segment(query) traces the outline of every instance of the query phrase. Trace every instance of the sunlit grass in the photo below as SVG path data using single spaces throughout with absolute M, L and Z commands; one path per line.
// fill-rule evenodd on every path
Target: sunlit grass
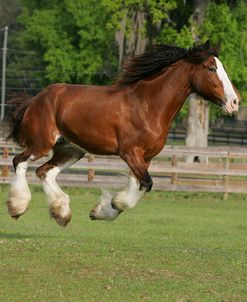
M 100 191 L 92 190 L 66 189 L 71 197 L 73 217 L 67 228 L 63 229 L 48 217 L 48 212 L 44 196 L 39 188 L 33 187 L 33 198 L 29 211 L 17 221 L 10 219 L 5 209 L 6 192 L 5 188 L 1 191 L 0 232 L 0 301 L 235 301 L 247 301 L 247 195 L 230 195 L 229 200 L 223 201 L 220 194 L 167 193 L 161 192 L 154 192 L 146 195 L 136 208 L 120 215 L 117 221 L 111 222 L 89 221 L 88 213 L 98 199 Z

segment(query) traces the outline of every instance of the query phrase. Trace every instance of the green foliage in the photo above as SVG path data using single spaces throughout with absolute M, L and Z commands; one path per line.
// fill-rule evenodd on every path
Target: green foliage
M 220 41 L 222 46 L 220 53 L 220 58 L 223 62 L 229 76 L 245 97 L 247 97 L 247 88 L 246 84 L 247 72 L 247 41 L 246 37 L 247 27 L 247 4 L 241 1 L 236 8 L 232 12 L 227 4 L 219 4 L 217 5 L 213 3 L 210 5 L 206 15 L 205 21 L 201 30 L 201 35 L 204 41 L 209 38 L 214 42 Z
M 31 49 L 37 53 L 37 59 L 30 63 L 33 69 L 37 65 L 45 65 L 47 73 L 46 78 L 47 82 L 99 83 L 105 82 L 105 75 L 112 79 L 115 73 L 118 60 L 117 55 L 117 48 L 115 44 L 115 33 L 123 16 L 128 10 L 127 27 L 131 31 L 131 19 L 135 11 L 139 10 L 143 11 L 148 15 L 150 19 L 142 34 L 146 35 L 151 34 L 150 26 L 157 27 L 160 22 L 167 19 L 169 11 L 176 8 L 176 1 L 164 0 L 160 1 L 152 0 L 126 0 L 125 2 L 118 0 L 104 0 L 100 1 L 94 0 L 86 1 L 82 0 L 42 1 L 23 0 L 23 9 L 19 20 L 23 27 L 23 31 L 16 41 L 26 49 Z M 24 64 L 24 57 L 18 63 L 19 65 Z
M 22 14 L 19 20 L 24 25 L 24 30 L 19 39 L 23 45 L 36 51 L 41 61 L 45 62 L 49 81 L 54 82 L 58 81 L 63 82 L 76 82 L 90 83 L 102 80 L 102 74 L 109 72 L 109 66 L 113 66 L 113 70 L 116 64 L 114 46 L 114 31 L 107 30 L 105 25 L 107 22 L 108 15 L 101 3 L 95 0 L 88 1 L 80 0 L 73 1 L 69 0 L 55 1 L 42 1 L 46 5 L 40 5 L 39 1 L 36 2 L 25 0 Z
M 133 39 L 130 34 L 133 34 L 133 25 L 136 21 L 137 12 L 142 12 L 145 16 L 144 26 L 138 29 L 145 38 L 151 44 L 156 38 L 157 33 L 160 29 L 160 26 L 169 19 L 169 12 L 177 7 L 176 0 L 163 0 L 159 1 L 153 0 L 127 0 L 123 1 L 119 0 L 101 0 L 106 9 L 109 13 L 109 18 L 107 24 L 107 26 L 110 30 L 114 29 L 115 31 L 120 29 L 122 20 L 124 19 L 126 23 L 126 26 L 124 34 L 125 38 Z
M 247 41 L 246 37 L 247 27 L 247 4 L 243 2 L 239 2 L 235 9 L 231 11 L 229 7 L 226 3 L 218 4 L 212 3 L 209 7 L 207 11 L 204 23 L 200 31 L 203 40 L 210 38 L 214 43 L 221 42 L 220 58 L 229 76 L 240 92 L 244 102 L 247 102 L 247 86 L 246 82 L 247 74 Z M 210 115 L 212 120 L 213 119 L 222 114 L 221 110 L 215 106 L 211 106 Z
M 189 46 L 193 45 L 193 38 L 191 32 L 190 27 L 185 25 L 179 32 L 168 24 L 165 24 L 159 36 L 158 37 L 158 42 L 161 43 L 173 45 L 175 45 L 186 48 L 191 47 Z
M 171 10 L 169 13 L 169 22 L 164 23 L 161 30 L 158 35 L 156 39 L 158 43 L 162 43 L 166 44 L 175 45 L 182 47 L 187 48 L 193 44 L 193 40 L 191 30 L 190 17 L 192 13 L 192 6 L 189 4 L 184 5 L 184 1 L 177 0 L 176 9 Z
M 109 15 L 110 19 L 109 26 L 112 27 L 119 27 L 119 23 L 127 9 L 130 13 L 129 17 L 131 17 L 131 13 L 138 10 L 146 12 L 150 18 L 150 22 L 153 24 L 156 24 L 168 18 L 170 10 L 176 8 L 176 0 L 159 0 L 161 1 L 153 0 L 124 0 L 126 1 L 119 0 L 102 0 L 103 5 L 105 6 L 110 13 Z

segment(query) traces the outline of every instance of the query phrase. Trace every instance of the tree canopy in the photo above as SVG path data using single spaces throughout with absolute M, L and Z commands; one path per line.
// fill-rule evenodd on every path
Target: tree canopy
M 191 1 L 175 0 L 100 0 L 92 0 L 88 1 L 80 0 L 22 0 L 22 11 L 18 19 L 20 26 L 18 34 L 13 34 L 12 43 L 19 49 L 35 52 L 32 61 L 24 56 L 16 58 L 11 64 L 26 69 L 45 68 L 46 72 L 43 81 L 44 85 L 53 82 L 91 83 L 98 84 L 108 83 L 114 80 L 118 70 L 119 55 L 126 56 L 138 52 L 138 38 L 143 48 L 151 44 L 164 43 L 186 47 L 191 47 L 193 43 L 191 13 L 192 15 L 192 6 Z M 199 37 L 204 41 L 209 38 L 214 42 L 221 41 L 220 57 L 224 64 L 234 83 L 240 90 L 245 100 L 247 96 L 247 41 L 246 37 L 247 27 L 247 5 L 245 1 L 211 1 L 206 11 L 205 22 L 197 29 Z
M 36 51 L 41 61 L 39 63 L 44 63 L 47 73 L 47 80 L 51 82 L 72 82 L 77 83 L 81 82 L 85 83 L 100 82 L 103 74 L 109 72 L 115 64 L 116 56 L 116 51 L 114 45 L 114 32 L 106 29 L 106 24 L 108 19 L 108 15 L 101 2 L 96 0 L 84 1 L 77 0 L 73 1 L 66 0 L 56 1 L 33 1 L 25 0 L 23 3 L 23 9 L 18 21 L 24 26 L 18 40 L 24 48 Z

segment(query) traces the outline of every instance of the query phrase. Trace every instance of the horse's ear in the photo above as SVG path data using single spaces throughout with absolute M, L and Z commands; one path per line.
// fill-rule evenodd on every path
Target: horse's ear
M 209 39 L 205 42 L 204 47 L 204 48 L 207 52 L 207 50 L 210 50 L 211 46 L 210 40 Z
M 214 48 L 216 53 L 219 54 L 221 47 L 221 43 L 219 40 Z

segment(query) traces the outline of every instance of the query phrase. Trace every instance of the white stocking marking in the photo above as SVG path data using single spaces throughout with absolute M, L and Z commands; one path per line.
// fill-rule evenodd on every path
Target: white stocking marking
M 117 218 L 119 216 L 120 212 L 112 207 L 111 203 L 112 201 L 113 194 L 105 190 L 102 190 L 102 194 L 100 198 L 100 202 L 91 210 L 90 215 L 89 215 L 91 219 L 96 220 L 113 220 Z
M 45 178 L 43 182 L 44 188 L 44 190 L 47 196 L 49 205 L 56 199 L 60 197 L 61 195 L 65 195 L 65 194 L 58 185 L 56 181 L 56 178 L 58 174 L 59 174 L 61 170 L 57 167 L 54 167 L 48 171 Z
M 65 165 L 57 167 L 54 167 L 47 172 L 45 178 L 43 182 L 44 191 L 47 197 L 49 207 L 51 212 L 53 216 L 57 216 L 55 218 L 59 224 L 65 225 L 69 222 L 71 215 L 71 213 L 69 205 L 70 203 L 69 196 L 63 192 L 61 188 L 57 185 L 56 179 L 57 175 L 63 170 L 71 165 L 79 159 L 75 158 L 70 161 L 68 161 Z
M 26 179 L 26 172 L 28 167 L 29 161 L 28 159 L 27 161 L 19 163 L 16 168 L 16 174 L 15 178 L 11 184 L 11 187 L 9 192 L 8 203 L 9 213 L 10 211 L 11 216 L 18 216 L 23 214 L 27 209 L 31 199 L 31 195 Z
M 116 219 L 123 210 L 126 210 L 134 207 L 142 196 L 144 195 L 145 191 L 144 189 L 140 191 L 139 188 L 139 183 L 134 176 L 130 176 L 127 189 L 123 191 L 119 192 L 114 195 L 104 190 L 102 195 L 100 199 L 100 203 L 95 206 L 90 213 L 91 219 L 102 220 L 112 220 Z
M 134 176 L 130 176 L 128 186 L 126 190 L 117 193 L 114 197 L 112 202 L 115 207 L 120 210 L 124 210 L 128 209 L 133 208 L 144 194 L 146 190 L 139 190 L 140 185 L 136 178 Z
M 63 192 L 56 182 L 56 176 L 63 170 L 58 167 L 54 167 L 48 171 L 45 178 L 43 182 L 44 191 L 46 194 L 48 202 L 48 204 L 51 210 L 51 213 L 55 208 L 57 213 L 62 219 L 66 217 L 70 217 L 69 196 Z

